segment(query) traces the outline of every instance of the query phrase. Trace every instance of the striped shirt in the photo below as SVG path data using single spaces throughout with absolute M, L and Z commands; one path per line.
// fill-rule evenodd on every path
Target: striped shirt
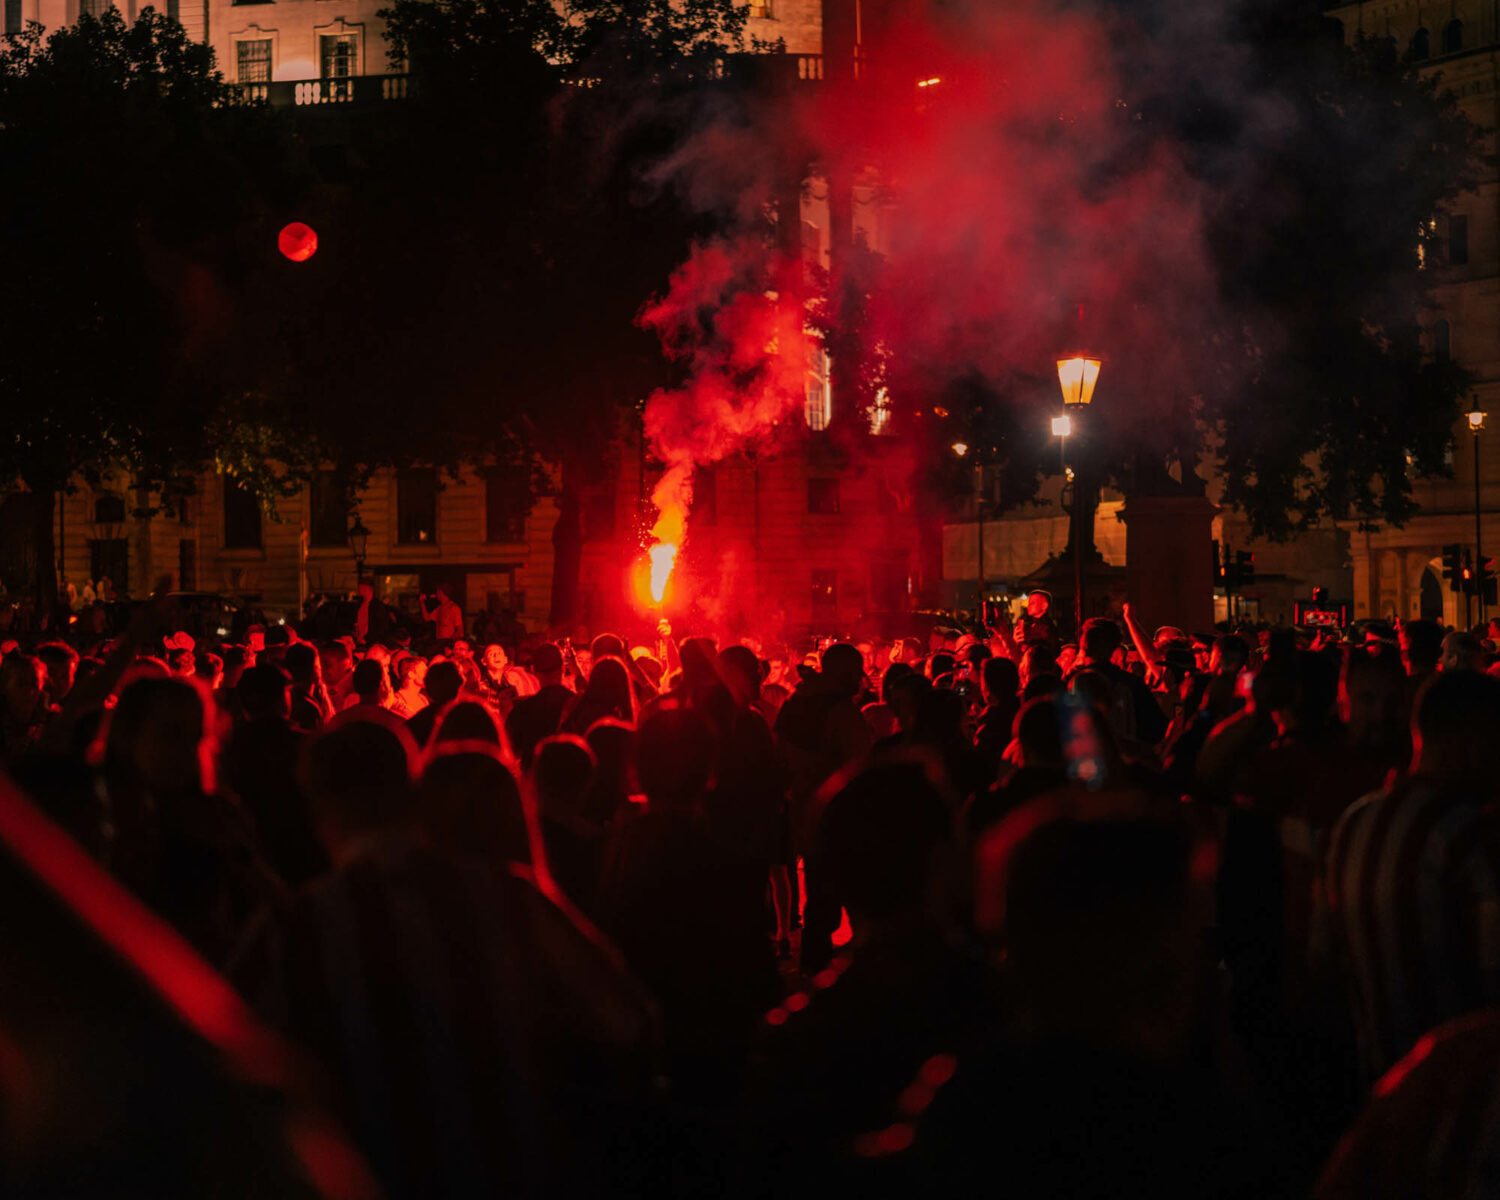
M 388 1194 L 395 1198 L 555 1194 L 592 1181 L 600 1166 L 580 1154 L 578 1110 L 619 1100 L 601 1082 L 640 1057 L 651 1029 L 651 1011 L 609 953 L 524 879 L 505 869 L 448 860 L 423 850 L 394 843 L 379 845 L 306 891 L 268 940 L 256 989 L 265 1009 L 320 1057 L 332 1077 L 345 1119 Z
M 1372 1080 L 1394 1065 L 1427 1031 L 1447 1020 L 1500 1001 L 1500 819 L 1475 791 L 1416 777 L 1359 800 L 1337 823 L 1329 846 L 1326 885 L 1336 947 L 1347 972 L 1365 1069 Z

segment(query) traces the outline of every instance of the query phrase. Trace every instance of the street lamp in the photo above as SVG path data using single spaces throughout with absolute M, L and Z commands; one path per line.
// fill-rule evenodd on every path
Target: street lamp
M 1475 542 L 1475 590 L 1478 596 L 1479 617 L 1481 625 L 1487 624 L 1486 595 L 1488 573 L 1484 569 L 1484 560 L 1482 550 L 1480 452 L 1480 434 L 1484 427 L 1487 414 L 1479 405 L 1477 394 L 1472 397 L 1471 408 L 1467 415 L 1468 426 L 1473 436 Z
M 974 464 L 975 476 L 975 507 L 977 538 L 977 565 L 976 570 L 978 593 L 978 622 L 982 626 L 984 622 L 985 606 L 984 543 L 983 485 L 982 464 L 979 455 L 976 451 Z M 957 457 L 962 458 L 967 456 L 970 448 L 968 444 L 962 441 L 956 441 L 951 448 Z
M 361 583 L 368 544 L 371 531 L 363 525 L 362 519 L 356 514 L 355 523 L 348 529 L 348 539 L 355 558 L 356 566 L 356 581 L 357 587 Z
M 1073 434 L 1072 412 L 1082 410 L 1091 403 L 1102 365 L 1101 359 L 1085 353 L 1077 353 L 1057 360 L 1058 377 L 1067 414 L 1052 420 L 1053 433 L 1063 439 L 1064 451 L 1067 437 Z M 1080 635 L 1085 613 L 1083 551 L 1084 507 L 1082 500 L 1085 490 L 1084 482 L 1075 471 L 1072 475 L 1073 490 L 1072 535 L 1074 559 L 1075 606 L 1075 635 Z

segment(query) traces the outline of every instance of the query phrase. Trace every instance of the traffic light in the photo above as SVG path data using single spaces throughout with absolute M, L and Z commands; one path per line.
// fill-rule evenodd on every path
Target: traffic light
M 1449 581 L 1449 587 L 1452 592 L 1461 592 L 1463 588 L 1463 566 L 1462 562 L 1463 550 L 1461 544 L 1448 544 L 1443 547 L 1442 556 L 1443 563 L 1442 574 L 1443 578 Z
M 1229 555 L 1227 547 L 1217 542 L 1213 542 L 1213 572 L 1214 588 L 1229 591 L 1229 582 L 1227 566 Z
M 1465 550 L 1463 556 L 1463 561 L 1460 569 L 1461 591 L 1466 596 L 1472 596 L 1476 594 L 1477 588 L 1477 583 L 1469 552 Z
M 1255 581 L 1254 553 L 1242 551 L 1236 553 L 1235 558 L 1236 571 L 1240 587 L 1252 586 Z

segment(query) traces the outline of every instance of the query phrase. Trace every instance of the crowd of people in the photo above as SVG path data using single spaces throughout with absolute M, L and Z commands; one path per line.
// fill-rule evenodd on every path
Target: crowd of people
M 312 1066 L 318 1093 L 386 1196 L 585 1195 L 939 1194 L 981 1182 L 1012 1196 L 1482 1196 L 1494 1194 L 1500 1131 L 1500 666 L 1486 637 L 1417 620 L 1336 630 L 1144 631 L 1131 609 L 1063 638 L 1041 592 L 1013 625 L 916 641 L 825 641 L 816 652 L 701 636 L 473 642 L 441 600 L 423 637 L 361 618 L 344 636 L 305 638 L 289 625 L 254 631 L 234 645 L 163 632 L 161 606 L 143 606 L 124 635 L 95 644 L 9 639 L 0 646 L 0 748 L 9 777 L 113 881 L 155 912 Z M 0 1028 L 0 1180 L 47 1158 L 12 1120 L 7 1028 Z

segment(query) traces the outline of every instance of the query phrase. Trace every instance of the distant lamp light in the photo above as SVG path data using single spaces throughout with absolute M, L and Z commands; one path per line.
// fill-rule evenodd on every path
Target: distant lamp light
M 1487 413 L 1480 407 L 1477 395 L 1473 398 L 1470 411 L 1466 415 L 1470 431 L 1476 434 L 1484 429 Z
M 357 515 L 355 521 L 348 531 L 349 544 L 356 558 L 362 561 L 366 556 L 371 531 L 364 526 L 361 518 Z
M 278 249 L 288 259 L 294 262 L 302 262 L 312 258 L 318 247 L 318 239 L 315 230 L 307 224 L 300 222 L 293 222 L 282 228 L 278 235 Z
M 1071 406 L 1088 405 L 1091 401 L 1102 364 L 1100 359 L 1084 355 L 1076 355 L 1057 360 L 1058 375 L 1065 404 Z
M 1072 435 L 1072 425 L 1071 416 L 1063 415 L 1051 419 L 1051 431 L 1054 436 L 1065 438 Z
M 955 454 L 960 457 L 966 456 L 969 450 L 968 444 L 962 441 L 958 441 L 952 444 L 952 449 Z

